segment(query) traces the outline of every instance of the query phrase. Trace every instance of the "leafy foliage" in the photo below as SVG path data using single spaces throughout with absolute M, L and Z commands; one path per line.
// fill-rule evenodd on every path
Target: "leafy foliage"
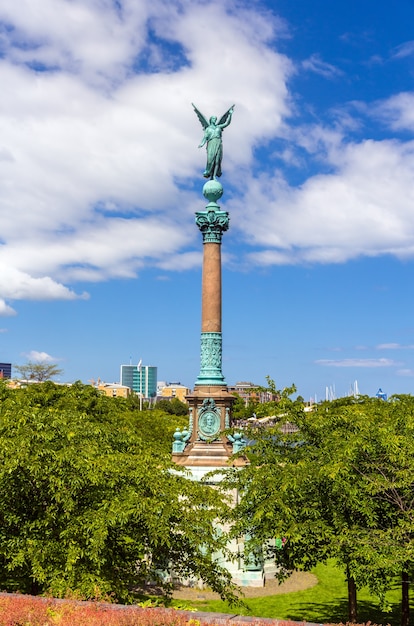
M 250 389 L 251 395 L 246 402 L 238 393 L 232 393 L 236 399 L 233 408 L 233 419 L 237 420 L 241 419 L 245 420 L 254 417 L 258 418 L 265 417 L 277 417 L 280 413 L 280 392 L 276 387 L 275 381 L 269 376 L 266 376 L 267 386 L 259 386 Z M 290 395 L 296 392 L 296 388 L 293 384 L 291 387 L 285 389 L 283 393 L 285 397 Z M 274 398 L 267 401 L 260 401 L 261 396 Z M 303 399 L 300 395 L 296 401 L 303 405 Z
M 165 399 L 161 399 L 157 401 L 156 406 L 157 408 L 162 410 L 170 414 L 182 416 L 188 415 L 189 411 L 188 405 L 177 398 Z
M 43 362 L 30 362 L 23 365 L 14 365 L 14 369 L 18 371 L 23 379 L 32 381 L 41 382 L 52 379 L 62 374 L 64 371 L 55 364 Z
M 50 600 L 20 596 L 2 596 L 0 600 L 0 626 L 54 626 L 58 624 L 62 626 L 122 626 L 198 626 L 202 623 L 210 626 L 227 625 L 240 626 L 246 622 L 233 617 L 225 622 L 222 615 L 217 621 L 212 614 L 209 618 L 205 613 L 201 621 L 191 614 L 165 609 L 145 609 L 133 607 L 114 607 L 110 605 L 91 603 L 57 602 Z M 279 626 L 295 626 L 296 622 L 275 620 L 275 624 Z M 254 626 L 265 626 L 265 621 L 252 619 L 250 623 Z
M 135 608 L 124 608 L 120 610 L 116 610 L 110 605 L 91 603 L 87 604 L 70 602 L 58 603 L 54 601 L 21 596 L 8 596 L 0 598 L 0 626 L 19 626 L 23 624 L 27 626 L 53 626 L 57 624 L 61 626 L 117 626 L 187 626 L 189 622 L 186 616 L 175 611 L 163 609 L 154 610 Z
M 347 613 L 348 591 L 342 568 L 338 567 L 334 560 L 330 559 L 324 564 L 319 564 L 310 571 L 317 579 L 317 584 L 303 589 L 291 590 L 297 586 L 287 587 L 286 593 L 282 593 L 282 588 L 274 595 L 266 593 L 266 587 L 263 591 L 266 595 L 245 598 L 247 609 L 241 609 L 244 615 L 254 615 L 258 618 L 271 618 L 277 616 L 279 620 L 285 619 L 294 620 L 298 623 L 329 624 L 343 623 Z M 368 625 L 375 623 L 384 625 L 399 626 L 401 619 L 400 605 L 401 601 L 400 589 L 396 587 L 387 592 L 387 601 L 389 605 L 389 610 L 385 611 L 379 606 L 378 598 L 372 594 L 366 586 L 358 590 L 358 599 L 359 621 L 363 622 Z M 200 611 L 212 611 L 220 613 L 229 613 L 232 609 L 224 601 L 207 599 L 193 601 L 193 607 Z
M 176 575 L 200 578 L 224 596 L 233 597 L 228 573 L 217 565 L 213 554 L 224 547 L 224 539 L 215 533 L 215 522 L 226 507 L 216 490 L 187 479 L 171 462 L 171 437 L 167 452 L 163 435 L 157 440 L 159 412 L 137 412 L 129 409 L 125 401 L 100 395 L 94 388 L 78 383 L 70 387 L 58 386 L 49 382 L 18 390 L 10 390 L 4 385 L 0 385 L 0 585 L 4 589 L 35 593 L 47 590 L 58 598 L 75 592 L 86 598 L 114 594 L 118 599 L 129 600 L 131 589 L 151 578 L 168 588 L 162 574 L 173 564 Z M 146 435 L 152 429 L 152 439 Z
M 243 451 L 251 463 L 242 470 L 229 473 L 226 488 L 237 487 L 244 495 L 235 511 L 234 534 L 251 534 L 250 549 L 259 549 L 263 542 L 269 541 L 269 552 L 281 567 L 280 577 L 294 568 L 307 570 L 332 556 L 343 564 L 351 590 L 354 582 L 358 587 L 367 584 L 382 597 L 396 573 L 414 572 L 414 397 L 398 396 L 387 402 L 373 397 L 347 398 L 318 405 L 313 412 L 305 413 L 302 403 L 289 399 L 290 390 L 283 390 L 278 405 L 279 417 L 296 425 L 299 432 L 283 432 L 279 424 L 264 431 L 253 430 L 248 438 L 255 443 Z M 285 538 L 284 548 L 274 544 L 277 538 Z M 351 611 L 350 618 L 356 619 L 356 604 Z
M 0 626 L 54 626 L 58 624 L 62 626 L 124 626 L 201 626 L 201 624 L 210 624 L 210 626 L 241 626 L 246 623 L 245 619 L 238 619 L 233 616 L 226 621 L 222 615 L 215 621 L 213 615 L 200 615 L 162 608 L 115 607 L 104 603 L 65 602 L 57 602 L 49 599 L 20 596 L 1 596 L 0 601 Z M 262 620 L 253 618 L 248 622 L 253 626 L 265 626 L 265 624 L 273 623 L 278 626 L 296 626 L 297 622 L 286 620 Z

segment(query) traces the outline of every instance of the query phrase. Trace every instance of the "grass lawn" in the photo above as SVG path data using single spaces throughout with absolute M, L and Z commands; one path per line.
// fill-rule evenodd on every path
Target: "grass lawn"
M 237 609 L 231 607 L 224 602 L 217 600 L 190 602 L 198 610 L 216 612 L 248 614 L 260 617 L 267 617 L 300 621 L 307 621 L 320 624 L 347 622 L 348 611 L 347 598 L 347 586 L 343 572 L 332 563 L 325 565 L 318 565 L 313 571 L 319 581 L 317 585 L 307 590 L 271 596 L 264 596 L 245 600 L 249 610 Z M 385 613 L 379 610 L 377 599 L 365 588 L 358 591 L 358 623 L 369 622 L 379 624 L 390 624 L 394 626 L 399 626 L 401 617 L 400 608 L 401 589 L 397 580 L 395 588 L 388 592 L 386 598 L 391 610 Z

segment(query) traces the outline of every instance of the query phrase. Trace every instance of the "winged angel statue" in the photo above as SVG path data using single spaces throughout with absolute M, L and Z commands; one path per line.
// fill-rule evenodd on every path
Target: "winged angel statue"
M 213 116 L 208 121 L 200 111 L 192 104 L 196 114 L 204 130 L 204 136 L 198 148 L 204 146 L 207 142 L 207 163 L 206 168 L 203 174 L 205 178 L 215 179 L 222 175 L 221 164 L 223 155 L 222 136 L 222 130 L 230 124 L 235 104 L 217 121 L 217 117 Z

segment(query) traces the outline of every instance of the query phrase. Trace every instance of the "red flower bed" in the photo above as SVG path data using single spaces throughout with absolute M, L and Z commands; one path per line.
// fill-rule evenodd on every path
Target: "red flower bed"
M 200 621 L 194 616 L 173 609 L 153 608 L 127 607 L 101 603 L 96 603 L 64 601 L 20 595 L 2 595 L 0 599 L 0 626 L 198 626 L 202 625 L 219 626 L 212 615 L 212 621 L 205 617 Z M 251 624 L 255 626 L 261 626 L 269 621 L 252 620 Z M 289 626 L 289 622 L 278 622 L 279 626 Z M 232 626 L 240 624 L 236 619 L 231 619 Z M 223 620 L 219 620 L 221 626 L 227 623 Z
M 234 618 L 228 621 L 218 618 L 216 622 L 212 613 L 211 620 L 204 615 L 200 620 L 196 617 L 172 609 L 154 608 L 126 607 L 101 603 L 64 601 L 20 595 L 11 595 L 5 594 L 0 597 L 0 626 L 208 626 L 241 626 L 242 622 Z M 246 622 L 253 626 L 271 626 L 272 623 L 278 626 L 298 626 L 297 622 L 278 620 L 264 620 L 243 618 L 243 625 L 246 626 Z M 364 626 L 354 624 L 351 626 Z M 372 624 L 366 626 L 376 626 Z
M 129 608 L 119 607 L 97 603 L 76 603 L 68 601 L 60 602 L 39 598 L 20 596 L 5 596 L 0 598 L 0 626 L 139 626 L 188 626 L 189 619 L 173 610 L 159 609 L 148 609 L 133 607 Z

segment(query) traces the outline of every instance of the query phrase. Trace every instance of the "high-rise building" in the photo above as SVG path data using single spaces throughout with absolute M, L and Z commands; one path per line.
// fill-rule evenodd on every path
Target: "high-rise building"
M 157 367 L 153 366 L 135 365 L 121 365 L 120 376 L 120 384 L 128 387 L 138 394 L 145 398 L 152 398 L 157 396 Z
M 0 363 L 0 378 L 8 379 L 12 378 L 11 377 L 12 366 L 11 363 Z

